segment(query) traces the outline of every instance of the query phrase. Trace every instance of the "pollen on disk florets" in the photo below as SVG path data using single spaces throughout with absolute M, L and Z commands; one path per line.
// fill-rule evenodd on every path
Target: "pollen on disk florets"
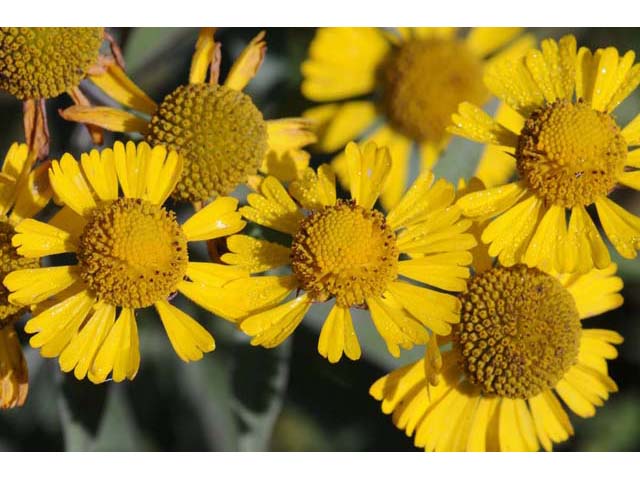
M 535 110 L 528 118 L 520 135 L 516 153 L 518 171 L 529 187 L 545 200 L 548 205 L 557 205 L 569 208 L 579 205 L 588 205 L 593 203 L 597 197 L 608 194 L 616 184 L 619 173 L 623 171 L 627 153 L 627 145 L 615 120 L 607 113 L 594 110 L 585 102 L 572 103 L 566 100 L 559 100 Z
M 425 39 L 415 39 L 407 42 L 390 54 L 381 71 L 381 78 L 383 93 L 383 108 L 391 123 L 400 131 L 417 141 L 431 140 L 438 141 L 442 139 L 450 122 L 451 114 L 455 112 L 460 102 L 467 101 L 482 104 L 488 98 L 488 92 L 482 82 L 482 61 L 461 40 Z
M 240 184 L 245 183 L 249 175 L 256 173 L 268 149 L 266 124 L 261 113 L 246 94 L 224 86 L 205 84 L 193 84 L 179 87 L 165 98 L 151 120 L 147 141 L 152 145 L 162 144 L 179 152 L 184 157 L 184 167 L 181 178 L 173 193 L 174 198 L 185 201 L 205 201 L 217 195 L 228 194 Z
M 21 100 L 48 98 L 53 98 L 78 85 L 91 65 L 98 59 L 99 51 L 103 38 L 103 28 L 65 27 L 0 27 L 0 89 L 5 91 Z
M 13 226 L 4 219 L 0 218 L 0 329 L 17 321 L 28 309 L 28 307 L 18 306 L 11 304 L 8 300 L 9 292 L 2 282 L 5 276 L 14 271 L 29 268 L 36 268 L 40 265 L 38 259 L 21 257 L 18 253 L 16 249 L 11 242 L 12 237 L 15 233 Z
M 572 296 L 557 279 L 536 269 L 521 265 L 508 268 L 498 266 L 477 275 L 468 282 L 468 288 L 461 298 L 463 307 L 460 323 L 453 327 L 453 341 L 461 353 L 464 372 L 471 383 L 479 385 L 484 394 L 512 398 L 527 399 L 535 396 L 546 389 L 553 388 L 577 359 L 581 330 L 579 316 L 575 302 Z
M 121 198 L 96 208 L 86 225 L 81 236 L 77 253 L 81 277 L 100 300 L 113 305 L 132 308 L 143 308 L 169 296 L 184 277 L 188 261 L 187 240 L 176 219 L 175 214 L 141 199 Z
M 335 296 L 337 304 L 344 307 L 364 304 L 366 297 L 383 295 L 389 282 L 393 281 L 397 276 L 399 252 L 396 243 L 395 233 L 387 226 L 384 216 L 378 211 L 364 209 L 353 202 L 339 200 L 335 206 L 327 206 L 312 213 L 302 221 L 299 229 L 294 237 L 291 250 L 292 268 L 301 284 L 314 301 L 323 301 Z

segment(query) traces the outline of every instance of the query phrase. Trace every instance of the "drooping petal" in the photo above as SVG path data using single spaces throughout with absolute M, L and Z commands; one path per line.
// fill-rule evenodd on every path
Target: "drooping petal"
M 94 383 L 101 383 L 105 381 L 110 373 L 112 373 L 112 381 L 121 382 L 126 379 L 133 380 L 137 374 L 140 363 L 139 340 L 137 326 L 133 309 L 124 308 L 106 336 L 95 357 L 88 374 L 90 380 Z
M 178 308 L 170 304 L 166 301 L 160 301 L 155 303 L 155 307 L 159 314 L 166 332 L 173 347 L 177 355 L 185 362 L 197 361 L 203 358 L 203 354 L 215 350 L 215 341 L 209 332 L 190 316 Z
M 90 80 L 110 97 L 126 107 L 151 115 L 156 111 L 157 105 L 150 97 L 133 82 L 116 62 L 108 63 L 106 70 L 102 73 L 95 75 L 89 74 Z
M 342 357 L 343 353 L 352 360 L 358 360 L 361 355 L 361 350 L 353 325 L 349 309 L 334 305 L 325 321 L 321 330 L 318 345 L 318 352 L 331 363 L 337 363 Z
M 84 379 L 87 375 L 97 353 L 115 322 L 115 307 L 104 303 L 101 303 L 96 306 L 94 313 L 82 327 L 78 334 L 72 338 L 68 346 L 64 348 L 59 358 L 59 363 L 62 371 L 67 372 L 74 370 L 75 377 L 79 380 Z
M 16 224 L 23 219 L 35 216 L 47 205 L 53 194 L 48 174 L 50 162 L 43 162 L 35 168 L 27 175 L 26 179 L 17 186 L 15 201 L 9 219 L 12 224 Z M 5 209 L 3 214 L 7 214 Z
M 0 410 L 5 409 L 20 407 L 25 403 L 27 396 L 29 387 L 28 382 L 28 368 L 16 330 L 13 326 L 6 326 L 0 329 Z
M 97 126 L 113 132 L 137 132 L 143 134 L 148 132 L 148 124 L 146 120 L 131 113 L 115 108 L 103 106 L 89 106 L 75 105 L 60 111 L 60 115 L 66 120 L 74 122 L 88 124 Z

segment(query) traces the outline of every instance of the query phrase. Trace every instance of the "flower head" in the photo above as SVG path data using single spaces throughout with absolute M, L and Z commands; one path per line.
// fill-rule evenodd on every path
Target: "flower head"
M 25 326 L 26 332 L 34 334 L 29 342 L 46 357 L 58 357 L 63 372 L 73 371 L 78 380 L 87 377 L 95 383 L 103 382 L 111 373 L 115 381 L 134 378 L 139 368 L 138 336 L 135 315 L 135 309 L 155 306 L 178 357 L 186 361 L 195 361 L 214 348 L 214 339 L 200 324 L 169 302 L 177 291 L 204 308 L 222 317 L 233 318 L 243 315 L 216 289 L 230 279 L 247 276 L 242 270 L 231 267 L 189 261 L 187 243 L 217 238 L 240 231 L 245 225 L 236 209 L 237 200 L 221 196 L 180 225 L 175 215 L 162 206 L 180 177 L 182 162 L 178 154 L 160 146 L 116 142 L 112 148 L 82 154 L 80 164 L 69 154 L 54 162 L 49 173 L 53 191 L 66 206 L 48 223 L 27 219 L 18 224 L 12 242 L 20 255 L 32 259 L 70 252 L 76 253 L 77 264 L 13 271 L 4 280 L 12 303 L 20 305 L 36 305 L 36 314 Z
M 390 373 L 373 384 L 370 390 L 371 395 L 382 402 L 382 412 L 392 414 L 395 425 L 414 438 L 415 445 L 428 451 L 535 451 L 541 447 L 550 451 L 554 443 L 562 442 L 573 434 L 573 428 L 559 398 L 576 414 L 582 417 L 591 417 L 617 387 L 608 374 L 606 360 L 617 357 L 615 345 L 622 342 L 622 337 L 614 331 L 582 328 L 581 320 L 621 306 L 622 281 L 615 275 L 616 265 L 582 274 L 550 274 L 520 264 L 511 267 L 495 266 L 477 273 L 469 280 L 467 291 L 461 295 L 462 308 L 461 321 L 455 325 L 450 338 L 440 340 L 441 351 L 436 343 L 430 344 L 424 359 Z
M 321 332 L 318 346 L 319 354 L 336 363 L 344 354 L 351 359 L 359 359 L 361 351 L 353 326 L 350 308 L 369 309 L 372 319 L 392 355 L 399 356 L 400 349 L 427 342 L 430 330 L 439 335 L 447 335 L 458 318 L 460 303 L 453 295 L 419 285 L 424 284 L 443 290 L 457 292 L 464 288 L 471 256 L 468 250 L 476 244 L 474 238 L 466 232 L 471 222 L 460 219 L 460 211 L 452 205 L 455 195 L 453 186 L 443 180 L 434 183 L 433 173 L 426 172 L 420 176 L 398 205 L 386 215 L 373 208 L 392 166 L 388 150 L 369 142 L 363 149 L 352 143 L 346 147 L 350 175 L 351 199 L 336 199 L 335 176 L 330 167 L 323 165 L 315 172 L 309 168 L 301 180 L 290 183 L 288 192 L 274 177 L 267 177 L 260 186 L 260 192 L 248 195 L 248 205 L 240 210 L 243 216 L 253 222 L 292 237 L 290 246 L 239 235 L 228 238 L 229 253 L 223 255 L 222 260 L 257 273 L 288 266 L 291 274 L 256 276 L 231 282 L 224 287 L 237 292 L 238 301 L 250 314 L 239 323 L 241 329 L 252 337 L 252 344 L 273 348 L 284 341 L 296 328 L 314 303 L 335 301 Z M 295 291 L 295 298 L 287 299 Z
M 302 92 L 309 99 L 320 102 L 333 102 L 310 109 L 304 115 L 318 122 L 319 148 L 326 152 L 335 152 L 351 140 L 373 141 L 382 146 L 388 146 L 394 159 L 389 180 L 381 195 L 381 202 L 385 208 L 392 208 L 400 199 L 406 187 L 413 143 L 419 146 L 422 169 L 431 168 L 450 140 L 446 128 L 459 103 L 466 100 L 481 104 L 489 100 L 489 92 L 482 81 L 482 74 L 486 66 L 504 58 L 516 57 L 532 44 L 531 37 L 525 36 L 513 41 L 520 32 L 520 28 L 473 28 L 465 39 L 460 38 L 454 28 L 401 28 L 388 32 L 372 28 L 332 28 L 319 28 L 309 48 L 309 58 L 302 65 Z M 345 155 L 337 155 L 333 164 L 343 185 L 349 186 Z M 493 162 L 506 163 L 495 148 L 487 153 Z M 363 95 L 373 95 L 369 100 L 351 99 Z
M 32 170 L 33 154 L 25 144 L 14 143 L 10 148 L 5 158 L 0 175 L 0 280 L 4 280 L 7 275 L 14 271 L 26 268 L 39 268 L 39 260 L 21 257 L 11 242 L 15 226 L 20 220 L 37 214 L 48 202 L 51 197 L 51 191 L 47 175 L 48 164 L 44 163 Z M 25 306 L 12 304 L 9 300 L 9 291 L 0 283 L 0 409 L 22 406 L 27 399 L 28 385 L 28 370 L 16 330 L 15 325 L 28 310 Z
M 286 182 L 298 178 L 299 172 L 308 165 L 308 154 L 300 149 L 315 140 L 315 135 L 309 130 L 310 122 L 299 118 L 265 120 L 262 113 L 243 90 L 258 72 L 267 50 L 263 31 L 251 41 L 232 66 L 223 84 L 219 84 L 221 52 L 219 43 L 215 42 L 213 28 L 203 28 L 200 33 L 192 60 L 188 84 L 180 86 L 165 97 L 159 105 L 152 101 L 123 74 L 121 81 L 131 85 L 128 96 L 116 99 L 125 106 L 150 116 L 150 120 L 146 117 L 123 110 L 107 107 L 73 106 L 62 112 L 64 118 L 120 132 L 137 132 L 143 134 L 150 145 L 162 145 L 181 154 L 184 160 L 184 169 L 173 193 L 174 199 L 196 203 L 204 202 L 218 195 L 226 195 L 242 184 L 248 183 L 254 187 L 261 181 L 260 173 L 274 175 Z
M 483 242 L 490 244 L 489 252 L 507 267 L 517 263 L 565 272 L 586 272 L 593 268 L 605 268 L 611 261 L 609 252 L 585 208 L 594 204 L 605 233 L 620 255 L 626 258 L 634 258 L 640 246 L 640 218 L 623 209 L 607 196 L 620 184 L 640 190 L 638 151 L 628 149 L 640 143 L 640 115 L 622 129 L 611 113 L 640 83 L 640 64 L 633 65 L 635 54 L 629 51 L 621 58 L 615 48 L 600 49 L 593 53 L 583 46 L 576 53 L 576 39 L 568 35 L 559 41 L 544 40 L 540 51 L 532 48 L 523 59 L 496 63 L 485 71 L 485 82 L 491 91 L 517 112 L 520 121 L 504 126 L 470 103 L 462 103 L 453 118 L 452 132 L 480 142 L 493 144 L 509 150 L 514 157 L 519 178 L 515 182 L 466 195 L 458 203 L 466 216 L 473 218 L 495 217 L 482 234 Z M 571 215 L 567 225 L 565 217 L 567 209 Z

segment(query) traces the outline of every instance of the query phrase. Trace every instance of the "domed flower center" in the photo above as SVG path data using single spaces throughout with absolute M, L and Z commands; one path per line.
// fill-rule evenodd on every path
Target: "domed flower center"
M 548 205 L 557 205 L 569 208 L 578 205 L 590 205 L 599 196 L 608 194 L 616 184 L 618 174 L 622 172 L 627 155 L 627 145 L 616 122 L 609 114 L 594 110 L 587 104 L 581 101 L 575 104 L 564 100 L 558 100 L 533 112 L 527 120 L 520 135 L 516 153 L 518 171 L 533 191 L 545 200 Z
M 292 247 L 292 268 L 303 287 L 315 301 L 324 301 L 335 296 L 337 304 L 344 307 L 363 304 L 367 297 L 381 295 L 389 283 L 397 277 L 399 251 L 397 247 L 395 234 L 386 224 L 384 216 L 379 212 L 362 208 L 351 201 L 340 201 L 334 206 L 328 206 L 309 215 L 302 223 L 293 240 Z
M 428 39 L 409 41 L 391 53 L 382 70 L 383 107 L 391 123 L 400 131 L 417 141 L 440 141 L 446 133 L 446 128 L 451 122 L 451 116 L 457 109 L 459 102 L 466 101 L 481 104 L 487 100 L 488 92 L 482 83 L 482 61 L 461 40 Z
M 256 173 L 267 151 L 268 141 L 266 124 L 261 113 L 248 96 L 241 92 L 222 86 L 206 84 L 193 84 L 179 87 L 165 98 L 152 118 L 147 141 L 153 145 L 162 144 L 181 153 L 184 159 L 184 170 L 172 196 L 178 200 L 195 202 L 207 200 L 217 195 L 228 194 L 240 184 L 245 183 L 249 175 Z
M 18 254 L 16 248 L 12 246 L 11 240 L 15 232 L 13 226 L 4 218 L 0 218 L 0 329 L 16 322 L 28 309 L 28 307 L 17 306 L 9 303 L 8 298 L 9 292 L 2 282 L 7 275 L 16 270 L 31 268 L 36 268 L 40 265 L 38 259 L 28 258 L 23 257 Z
M 97 61 L 103 37 L 103 28 L 39 27 L 0 27 L 0 89 L 5 91 L 21 100 L 47 98 L 53 98 L 79 84 L 89 67 Z
M 462 296 L 463 309 L 460 323 L 453 328 L 453 341 L 462 354 L 464 371 L 471 383 L 480 385 L 484 394 L 519 399 L 531 398 L 545 390 L 554 387 L 577 359 L 581 329 L 578 311 L 572 296 L 556 279 L 538 270 L 521 265 L 508 268 L 496 267 L 475 276 L 468 283 L 468 290 Z
M 186 238 L 173 213 L 143 200 L 121 198 L 97 208 L 83 230 L 77 254 L 81 270 L 81 277 L 100 300 L 113 305 L 132 308 L 143 308 L 169 296 L 174 291 L 185 274 L 188 261 L 188 255 Z

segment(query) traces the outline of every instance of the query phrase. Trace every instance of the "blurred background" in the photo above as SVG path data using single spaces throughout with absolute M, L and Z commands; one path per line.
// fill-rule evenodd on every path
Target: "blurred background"
M 425 350 L 418 348 L 403 354 L 399 360 L 391 357 L 369 321 L 354 321 L 363 349 L 363 358 L 356 363 L 345 359 L 333 366 L 317 353 L 317 338 L 328 309 L 314 307 L 291 339 L 274 351 L 249 346 L 246 338 L 228 323 L 185 302 L 181 307 L 199 320 L 216 337 L 217 349 L 198 363 L 185 364 L 177 358 L 154 312 L 142 311 L 138 318 L 142 362 L 137 378 L 131 383 L 94 385 L 61 373 L 55 359 L 42 359 L 36 351 L 25 348 L 30 371 L 30 393 L 24 408 L 0 412 L 0 450 L 197 451 L 239 450 L 312 451 L 415 451 L 411 440 L 398 430 L 368 394 L 369 386 L 380 376 L 421 356 Z M 625 306 L 589 322 L 588 326 L 615 329 L 625 337 L 619 358 L 610 363 L 610 373 L 621 389 L 590 419 L 571 418 L 577 435 L 555 448 L 562 451 L 635 451 L 640 449 L 640 325 L 636 317 L 640 309 L 640 261 L 616 258 L 624 284 Z M 186 80 L 198 30 L 194 28 L 135 28 L 110 30 L 122 46 L 129 75 L 157 102 Z M 267 30 L 268 51 L 263 67 L 246 90 L 267 119 L 298 115 L 311 104 L 300 95 L 300 67 L 315 30 L 302 28 L 271 28 Z M 538 39 L 574 33 L 579 44 L 592 48 L 616 46 L 622 53 L 630 49 L 640 53 L 640 29 L 557 29 L 531 29 Z M 47 102 L 52 159 L 67 151 L 76 155 L 92 147 L 84 129 L 61 119 L 55 112 L 71 103 L 67 95 Z M 436 167 L 436 175 L 455 181 L 472 175 L 482 147 L 456 138 Z M 14 141 L 23 141 L 21 103 L 0 92 L 0 157 Z M 247 42 L 259 32 L 260 28 L 230 28 L 217 31 L 216 39 L 222 42 L 222 79 Z M 637 90 L 615 113 L 623 125 L 640 111 L 640 95 Z M 640 215 L 640 195 L 627 191 L 614 192 L 615 200 L 634 213 Z M 98 91 L 87 85 L 93 98 L 108 102 Z M 314 166 L 330 158 L 313 154 Z M 105 135 L 107 145 L 120 136 Z

